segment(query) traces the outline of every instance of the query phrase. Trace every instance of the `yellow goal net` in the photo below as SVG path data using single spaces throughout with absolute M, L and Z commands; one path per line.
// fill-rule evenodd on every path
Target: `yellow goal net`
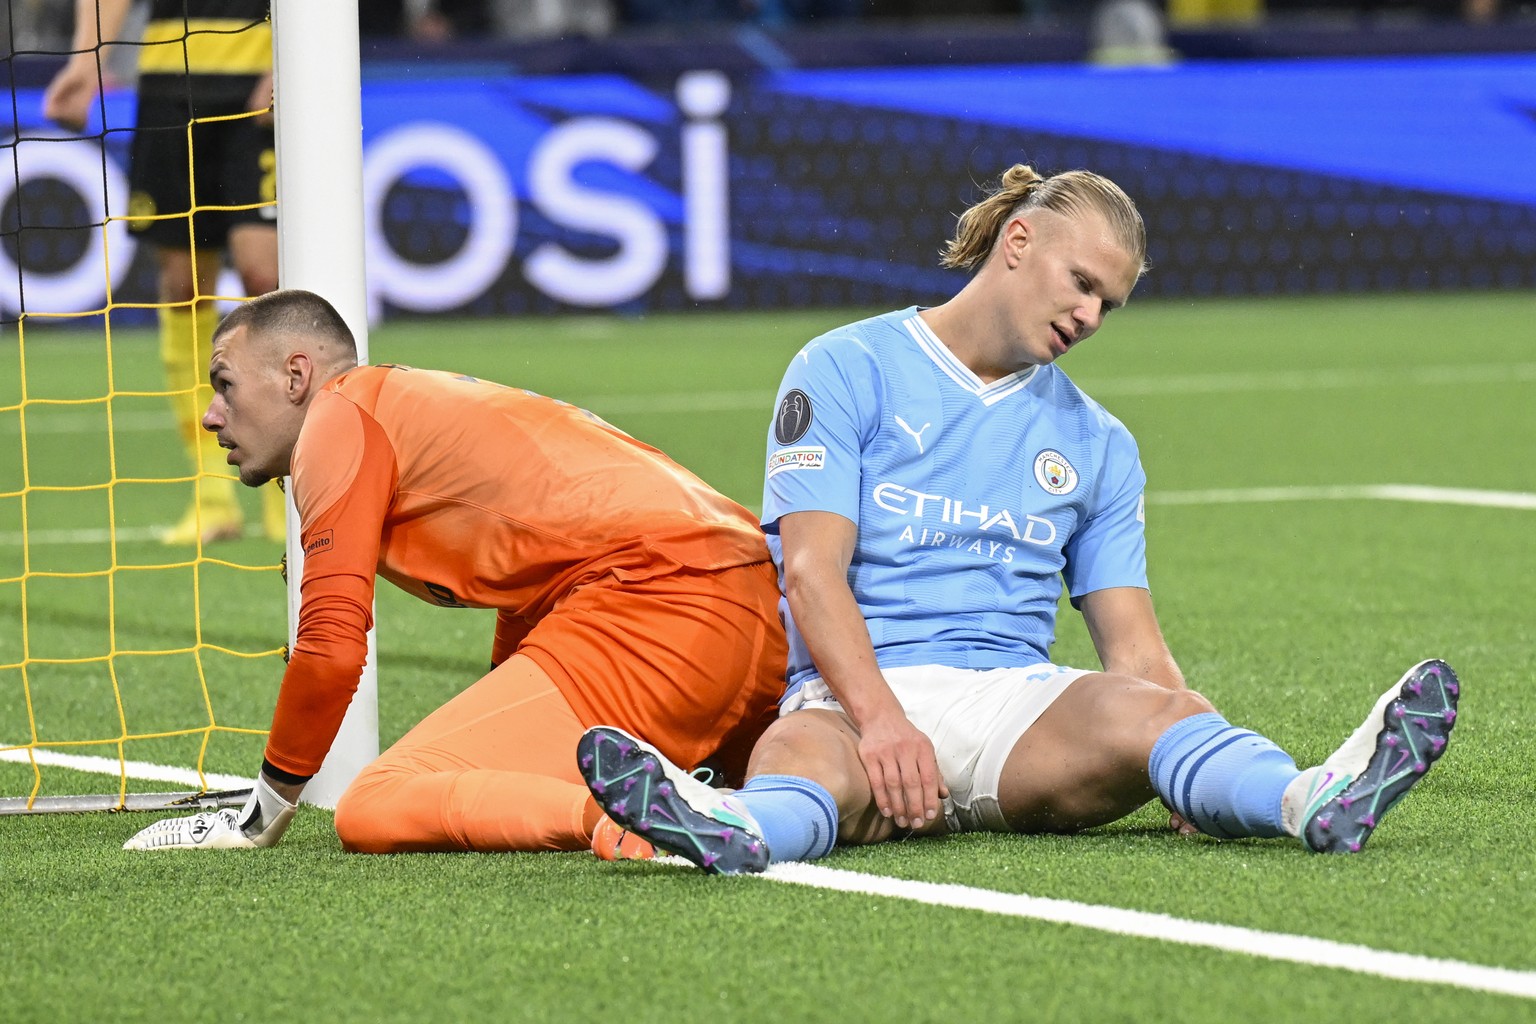
M 272 46 L 264 3 L 195 3 L 153 4 L 148 25 L 113 24 L 115 4 L 103 0 L 97 25 L 77 27 L 72 41 L 18 49 L 17 3 L 10 1 L 12 127 L 0 151 L 0 509 L 0 812 L 140 807 L 237 798 L 223 792 L 248 785 L 260 760 L 288 636 L 282 504 L 237 487 L 216 446 L 197 427 L 206 399 L 207 336 L 222 307 L 278 279 L 271 109 L 260 93 Z M 83 69 L 91 81 L 82 124 L 71 124 L 59 83 Z M 228 17 L 159 18 L 169 5 L 181 12 L 228 8 Z M 169 179 L 186 190 L 180 202 L 162 191 Z

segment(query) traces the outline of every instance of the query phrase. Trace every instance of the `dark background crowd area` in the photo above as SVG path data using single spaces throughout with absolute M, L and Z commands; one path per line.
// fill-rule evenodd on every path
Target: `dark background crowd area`
M 460 38 L 477 39 L 574 32 L 590 34 L 713 26 L 749 25 L 772 29 L 835 27 L 858 23 L 925 22 L 982 19 L 992 23 L 1016 21 L 1038 26 L 1088 24 L 1103 0 L 433 0 L 423 4 L 404 0 L 363 3 L 363 34 L 372 38 L 413 38 L 426 42 Z M 1171 26 L 1264 24 L 1273 21 L 1349 28 L 1393 27 L 1418 22 L 1485 24 L 1536 17 L 1536 4 L 1512 0 L 1167 0 L 1152 5 Z
M 694 67 L 712 67 L 731 73 L 765 68 L 971 63 L 1090 62 L 1113 65 L 1167 64 L 1181 60 L 1536 52 L 1536 0 L 377 0 L 363 0 L 363 59 L 387 63 L 474 59 L 511 66 L 523 73 L 610 72 L 661 79 Z
M 688 48 L 748 34 L 785 46 L 784 63 L 860 63 L 860 48 L 881 62 L 901 55 L 879 41 L 908 38 L 914 58 L 927 53 L 938 60 L 1070 60 L 1100 52 L 1106 34 L 1118 54 L 1167 54 L 1182 57 L 1251 57 L 1441 51 L 1526 51 L 1536 47 L 1536 0 L 358 0 L 363 58 L 416 58 L 461 51 L 523 51 L 518 63 L 529 71 L 588 70 L 613 57 L 601 48 L 583 52 L 572 46 L 593 41 Z M 68 51 L 73 6 L 63 0 L 0 0 L 1 29 L 12 55 Z M 541 59 L 530 47 L 566 45 Z

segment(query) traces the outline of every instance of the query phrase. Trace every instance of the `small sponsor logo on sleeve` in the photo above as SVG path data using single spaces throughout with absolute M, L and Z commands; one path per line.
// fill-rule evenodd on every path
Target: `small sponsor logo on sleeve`
M 435 602 L 441 606 L 447 607 L 462 608 L 466 607 L 448 587 L 435 583 L 423 581 L 423 585 Z
M 334 544 L 333 530 L 324 530 L 311 538 L 304 546 L 304 554 L 306 558 L 331 550 Z
M 826 457 L 826 449 L 822 446 L 805 446 L 781 449 L 773 453 L 769 458 L 767 466 L 767 476 L 771 477 L 781 472 L 796 470 L 820 470 L 824 468 Z

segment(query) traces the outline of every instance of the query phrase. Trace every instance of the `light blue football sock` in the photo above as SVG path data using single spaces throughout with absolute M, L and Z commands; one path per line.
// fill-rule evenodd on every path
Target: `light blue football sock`
M 1280 805 L 1285 788 L 1299 773 L 1291 757 L 1269 740 L 1250 731 L 1233 726 L 1217 713 L 1203 713 L 1180 721 L 1168 729 L 1155 744 L 1149 760 L 1149 770 L 1154 788 L 1167 805 L 1200 830 L 1217 838 L 1276 837 L 1286 834 L 1281 824 Z
M 758 823 L 768 847 L 770 862 L 814 860 L 824 856 L 833 848 L 836 839 L 838 815 L 836 803 L 830 793 L 818 783 L 802 777 L 782 775 L 760 775 L 754 777 L 734 795 Z

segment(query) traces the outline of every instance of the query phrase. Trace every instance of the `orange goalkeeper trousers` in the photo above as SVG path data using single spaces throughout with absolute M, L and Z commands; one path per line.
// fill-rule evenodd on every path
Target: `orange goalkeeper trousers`
M 421 722 L 356 778 L 337 804 L 335 825 L 343 846 L 351 852 L 376 853 L 470 850 L 578 850 L 587 848 L 593 826 L 601 816 L 576 768 L 575 747 L 584 727 L 549 676 L 530 658 L 516 655 Z
M 684 768 L 707 763 L 727 782 L 741 778 L 754 742 L 775 718 L 787 654 L 773 566 L 767 562 L 710 572 L 686 572 L 639 582 L 581 587 L 535 625 L 516 654 L 419 723 L 358 776 L 337 805 L 335 825 L 344 847 L 355 852 L 584 850 L 601 815 L 576 768 L 576 744 L 588 725 L 615 724 L 651 742 Z

